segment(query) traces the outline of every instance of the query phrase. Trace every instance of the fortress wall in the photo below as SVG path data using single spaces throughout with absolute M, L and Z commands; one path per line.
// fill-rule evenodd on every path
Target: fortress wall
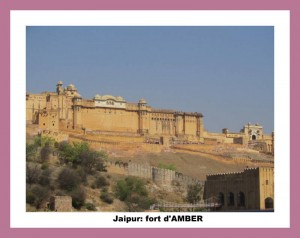
M 227 137 L 226 134 L 220 133 L 214 133 L 206 132 L 204 136 L 205 137 L 204 140 L 206 140 L 207 143 L 211 142 L 212 144 L 213 140 L 215 143 L 222 143 L 233 144 L 236 139 L 236 136 L 232 136 L 231 138 L 231 136 Z
M 92 130 L 98 130 L 118 132 L 119 131 L 137 133 L 138 129 L 138 114 L 133 111 L 128 111 L 121 109 L 99 108 L 82 108 L 82 121 L 83 127 Z
M 39 124 L 39 129 L 56 130 L 70 130 L 86 128 L 88 130 L 117 133 L 138 133 L 143 136 L 176 136 L 179 142 L 185 144 L 190 142 L 195 143 L 199 142 L 209 144 L 227 143 L 228 144 L 247 144 L 249 140 L 265 141 L 265 145 L 256 143 L 255 147 L 260 151 L 274 153 L 274 135 L 264 135 L 262 126 L 257 124 L 253 125 L 249 123 L 242 129 L 240 133 L 234 133 L 224 130 L 226 134 L 220 133 L 210 133 L 204 130 L 202 114 L 197 113 L 178 112 L 174 110 L 154 109 L 145 102 L 141 103 L 126 103 L 126 108 L 117 108 L 109 101 L 102 107 L 95 107 L 95 99 L 90 100 L 84 99 L 78 94 L 75 86 L 70 84 L 67 88 L 64 89 L 61 82 L 58 83 L 56 92 L 45 92 L 38 94 L 26 94 L 26 124 Z M 45 110 L 46 113 L 51 114 L 42 118 L 40 115 L 41 110 Z M 109 96 L 114 100 L 115 97 Z M 129 143 L 131 142 L 126 140 L 124 141 Z
M 129 163 L 128 166 L 128 175 L 133 176 L 145 178 L 150 179 L 152 179 L 152 167 L 147 165 L 137 164 L 133 163 Z
M 263 135 L 263 139 L 266 140 L 272 140 L 273 138 L 271 134 L 269 135 Z
M 260 185 L 260 195 L 261 193 L 260 200 L 260 208 L 263 209 L 265 208 L 265 199 L 268 197 L 274 199 L 274 168 L 270 168 L 264 167 L 262 168 L 260 168 L 259 173 L 260 181 L 259 179 Z
M 232 144 L 236 141 L 238 141 L 234 139 L 236 138 L 226 138 L 228 137 L 224 138 L 223 143 L 230 144 Z
M 197 125 L 197 121 L 196 117 L 192 116 L 185 116 L 184 123 L 185 121 L 185 134 L 191 135 L 195 135 L 196 137 Z
M 254 140 L 256 141 L 249 141 L 248 144 L 249 148 L 252 149 L 259 151 L 263 151 L 267 152 L 268 151 L 268 147 L 266 142 L 264 141 Z
M 272 153 L 274 153 L 274 137 L 271 135 L 263 135 L 263 139 L 266 144 L 267 150 L 267 152 Z
M 150 120 L 150 131 L 149 129 L 150 134 L 167 135 L 175 135 L 175 128 L 174 130 L 175 122 L 170 118 L 165 118 L 161 119 L 159 118 L 151 117 Z
M 142 143 L 138 145 L 142 148 L 143 151 L 147 150 L 145 151 L 155 152 L 153 153 L 157 152 L 161 152 L 163 148 L 163 146 L 158 144 L 150 144 Z
M 102 141 L 94 140 L 87 138 L 86 138 L 82 136 L 74 135 L 70 134 L 69 137 L 70 141 L 75 142 L 80 142 L 84 141 L 89 143 L 92 146 L 97 145 L 95 146 L 110 145 L 118 145 L 121 143 L 119 142 L 114 142 Z
M 46 108 L 47 112 L 52 111 L 56 111 L 58 120 L 58 128 L 63 130 L 68 129 L 77 129 L 86 128 L 90 130 L 96 130 L 116 132 L 126 132 L 137 133 L 140 128 L 142 133 L 149 133 L 150 135 L 171 136 L 179 135 L 192 136 L 197 136 L 197 130 L 199 126 L 196 118 L 192 115 L 175 115 L 175 110 L 169 110 L 153 109 L 149 106 L 146 106 L 142 115 L 139 115 L 139 108 L 138 104 L 126 103 L 126 109 L 103 107 L 94 107 L 94 100 L 78 99 L 75 111 L 73 107 L 74 103 L 74 94 L 70 94 L 68 90 L 63 94 L 58 94 L 54 92 L 47 92 L 35 95 L 31 94 L 26 94 L 27 109 L 26 107 L 27 124 L 32 123 L 37 123 L 37 118 L 36 113 L 40 110 Z M 40 124 L 41 129 L 51 129 L 51 122 L 44 117 L 42 124 Z M 179 118 L 175 122 L 175 116 Z
M 189 176 L 183 175 L 172 170 L 165 169 L 151 166 L 133 163 L 129 163 L 127 169 L 125 166 L 123 169 L 128 171 L 128 175 L 130 176 L 134 176 L 149 179 L 158 184 L 164 186 L 171 186 L 173 182 L 173 181 L 177 181 L 183 186 L 187 186 L 193 184 L 197 184 L 204 185 L 204 182 L 195 178 Z M 116 166 L 120 167 L 119 165 Z
M 175 171 L 154 167 L 152 167 L 152 180 L 158 184 L 163 185 L 172 185 L 172 181 L 175 180 Z
M 32 123 L 36 122 L 37 118 L 38 111 L 46 107 L 46 94 L 31 94 L 27 96 L 26 97 L 26 121 L 31 124 Z
M 176 126 L 176 130 L 178 135 L 179 135 L 184 133 L 184 120 L 182 115 L 178 115 L 176 118 L 176 122 L 175 120 Z
M 39 124 L 39 128 L 41 129 L 48 130 L 52 130 L 56 131 L 59 129 L 59 125 L 58 114 L 57 110 L 49 110 L 49 111 L 41 113 L 39 113 L 38 118 Z
M 143 130 L 149 131 L 147 132 L 149 133 L 150 131 L 150 125 L 151 127 L 150 123 L 151 117 L 151 113 L 148 112 L 144 115 L 142 115 L 142 126 Z
M 225 134 L 227 136 L 225 137 L 232 138 L 236 138 L 241 137 L 241 134 L 239 133 L 234 133 L 230 132 L 229 134 L 229 132 Z
M 206 132 L 205 137 L 210 138 L 223 139 L 227 136 L 225 134 L 221 133 Z
M 136 137 L 124 136 L 115 136 L 111 137 L 109 136 L 105 137 L 105 135 L 100 136 L 95 139 L 94 136 L 89 137 L 81 135 L 76 135 L 70 134 L 69 136 L 69 140 L 78 142 L 83 141 L 90 143 L 93 148 L 97 148 L 101 147 L 101 149 L 105 149 L 109 150 L 113 148 L 116 149 L 116 145 L 118 146 L 117 148 L 121 150 L 128 150 L 129 147 L 131 151 L 140 149 L 143 151 L 150 151 L 156 153 L 160 152 L 163 148 L 163 146 L 158 144 L 149 144 L 143 143 L 144 138 L 140 137 L 140 138 Z
M 33 135 L 37 135 L 39 134 L 41 130 L 39 129 L 38 125 L 32 124 L 28 124 L 30 125 L 26 125 L 26 134 Z
M 129 136 L 123 135 L 113 135 L 97 134 L 89 135 L 90 134 L 86 135 L 85 136 L 86 139 L 102 141 L 103 142 L 117 142 L 134 143 L 140 143 L 144 142 L 144 138 L 140 136 L 133 136 L 127 135 Z
M 59 129 L 62 130 L 71 130 L 71 128 L 73 132 L 74 131 L 73 128 L 73 120 L 71 119 L 60 119 L 59 122 Z M 72 112 L 69 114 L 73 115 L 73 112 L 69 111 Z M 67 108 L 66 110 L 68 110 Z
M 45 130 L 43 131 L 42 132 L 42 137 L 49 137 L 54 139 L 55 141 L 60 142 L 64 141 L 68 141 L 69 136 L 67 136 L 69 135 L 61 132 L 53 131 Z
M 176 173 L 175 176 L 175 181 L 179 182 L 181 185 L 186 186 L 196 184 L 198 184 L 202 186 L 204 185 L 204 181 L 200 180 L 199 179 L 184 175 L 180 173 Z
M 154 111 L 150 113 L 149 118 L 149 133 L 155 135 L 155 134 L 162 135 L 175 135 L 175 120 L 173 112 Z

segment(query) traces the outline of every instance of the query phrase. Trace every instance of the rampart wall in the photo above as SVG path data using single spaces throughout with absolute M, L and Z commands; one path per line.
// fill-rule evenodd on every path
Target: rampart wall
M 160 168 L 148 165 L 133 163 L 125 163 L 121 162 L 117 161 L 119 162 L 111 162 L 111 165 L 116 166 L 124 170 L 126 174 L 130 176 L 134 176 L 142 178 L 150 179 L 154 182 L 162 186 L 169 186 L 173 185 L 174 182 L 178 182 L 181 185 L 186 186 L 194 184 L 197 184 L 204 185 L 204 181 L 199 180 L 197 179 L 172 170 Z
M 217 133 L 207 132 L 207 130 L 204 134 L 204 141 L 208 144 L 218 144 L 220 143 L 225 144 L 223 143 L 229 144 L 233 144 L 237 142 L 240 137 L 242 137 L 243 136 L 239 133 L 233 133 L 227 134 L 221 133 Z M 239 142 L 242 143 L 242 141 Z
M 50 137 L 54 139 L 55 141 L 60 142 L 64 141 L 68 141 L 68 137 L 69 138 L 68 134 L 62 133 L 63 132 L 53 131 L 47 130 L 43 130 L 41 134 L 43 138 L 44 137 Z

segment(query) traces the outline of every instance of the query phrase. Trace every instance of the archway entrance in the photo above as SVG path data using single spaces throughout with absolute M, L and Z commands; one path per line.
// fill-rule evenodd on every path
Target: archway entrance
M 269 197 L 265 199 L 265 208 L 268 209 L 273 209 L 274 208 L 273 199 L 270 197 Z
M 238 195 L 238 206 L 240 207 L 244 207 L 245 205 L 245 196 L 243 192 L 239 192 Z
M 224 195 L 221 191 L 218 196 L 218 200 L 222 207 L 223 205 L 224 207 Z
M 252 140 L 256 140 L 256 135 L 252 135 Z
M 231 192 L 230 191 L 227 195 L 227 206 L 234 206 L 234 194 Z

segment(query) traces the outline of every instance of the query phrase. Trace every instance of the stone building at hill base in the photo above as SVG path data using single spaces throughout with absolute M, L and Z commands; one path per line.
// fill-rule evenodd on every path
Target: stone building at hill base
M 274 168 L 270 167 L 260 167 L 256 168 L 248 168 L 241 172 L 207 175 L 207 178 L 205 182 L 204 193 L 204 199 L 209 199 L 216 198 L 220 205 L 221 206 L 217 209 L 222 211 L 255 210 L 274 210 Z

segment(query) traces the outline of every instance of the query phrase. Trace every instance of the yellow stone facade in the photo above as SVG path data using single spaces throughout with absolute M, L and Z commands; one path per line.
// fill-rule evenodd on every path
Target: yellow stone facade
M 274 154 L 274 132 L 270 135 L 264 134 L 262 126 L 258 124 L 254 124 L 248 123 L 238 132 L 229 132 L 228 128 L 223 128 L 222 133 L 212 133 L 207 131 L 203 131 L 204 143 L 209 144 L 238 144 L 247 145 L 251 148 L 255 150 L 267 153 Z
M 146 138 L 145 142 L 152 143 L 158 143 L 166 145 L 177 143 L 192 143 L 223 144 L 227 143 L 236 144 L 249 144 L 253 149 L 274 154 L 274 134 L 270 135 L 264 135 L 262 126 L 248 123 L 240 132 L 236 133 L 231 132 L 227 129 L 223 129 L 222 133 L 212 133 L 205 130 L 203 123 L 203 114 L 196 112 L 182 112 L 173 110 L 157 109 L 153 108 L 147 104 L 146 100 L 142 99 L 137 103 L 129 103 L 123 98 L 119 96 L 115 97 L 111 95 L 97 95 L 92 99 L 83 99 L 75 86 L 71 83 L 68 87 L 63 87 L 63 83 L 59 81 L 56 86 L 56 92 L 45 92 L 38 94 L 26 94 L 26 116 L 27 124 L 38 124 L 41 130 L 54 131 L 72 131 L 86 134 L 91 133 L 110 133 L 111 135 L 128 136 L 126 137 L 142 136 Z
M 196 113 L 180 112 L 172 110 L 155 109 L 148 105 L 146 100 L 142 99 L 137 103 L 128 103 L 121 97 L 116 97 L 109 95 L 101 96 L 97 95 L 91 100 L 82 98 L 78 92 L 76 87 L 71 84 L 64 89 L 63 84 L 60 80 L 57 84 L 56 92 L 46 92 L 38 94 L 26 94 L 26 115 L 27 123 L 38 124 L 40 129 L 57 131 L 62 130 L 74 130 L 87 132 L 92 131 L 96 131 L 117 133 L 129 135 L 157 136 L 176 137 L 185 140 L 203 142 L 203 117 L 201 113 Z
M 207 179 L 205 183 L 204 199 L 217 198 L 221 205 L 220 209 L 224 211 L 237 210 L 261 210 L 274 209 L 274 168 L 270 167 L 260 167 L 256 168 L 247 168 L 242 172 L 219 174 L 207 175 Z

